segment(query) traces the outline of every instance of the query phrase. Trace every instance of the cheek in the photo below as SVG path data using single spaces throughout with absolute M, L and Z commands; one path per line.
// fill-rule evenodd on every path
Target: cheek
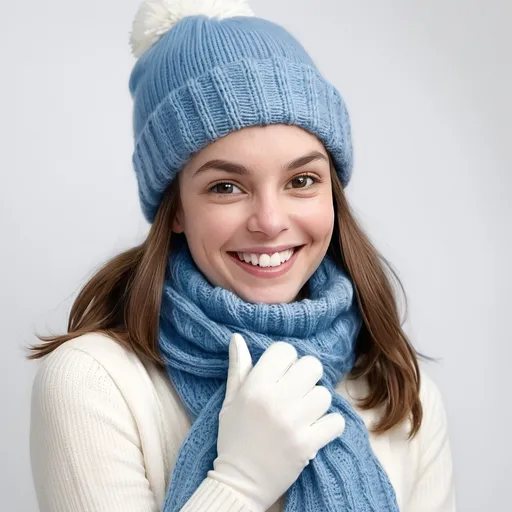
M 307 229 L 313 239 L 320 240 L 331 235 L 334 227 L 334 209 L 332 204 L 332 200 L 323 199 L 310 205 L 310 208 L 302 208 L 299 213 L 300 222 L 304 229 Z
M 240 226 L 243 222 L 243 218 L 235 205 L 197 205 L 197 208 L 189 210 L 187 217 L 187 238 L 191 239 L 197 243 L 200 243 L 207 248 L 220 247 L 225 243 L 239 230 Z

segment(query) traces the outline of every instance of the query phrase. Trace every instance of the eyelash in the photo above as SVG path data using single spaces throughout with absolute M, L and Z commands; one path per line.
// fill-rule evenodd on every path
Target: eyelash
M 219 196 L 228 196 L 233 194 L 226 194 L 213 191 L 214 188 L 220 185 L 226 184 L 230 184 L 234 186 L 238 186 L 230 181 L 221 181 L 211 186 L 208 190 L 209 193 Z M 314 175 L 309 173 L 303 173 L 305 174 L 298 175 L 292 178 L 290 182 L 298 178 L 303 178 L 301 177 L 310 178 L 314 181 L 313 185 L 322 181 L 321 179 Z M 300 190 L 303 188 L 307 189 L 311 187 L 300 187 L 294 190 Z

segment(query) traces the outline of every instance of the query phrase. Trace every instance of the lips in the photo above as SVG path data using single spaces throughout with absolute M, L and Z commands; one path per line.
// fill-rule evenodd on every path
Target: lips
M 262 267 L 262 268 L 269 267 L 277 267 L 281 264 L 289 260 L 293 254 L 296 248 L 292 248 L 283 251 L 271 253 L 258 253 L 240 252 L 236 252 L 240 260 L 252 265 Z
M 277 267 L 289 260 L 295 252 L 299 250 L 302 246 L 296 246 L 285 250 L 277 251 L 250 251 L 245 252 L 239 251 L 230 251 L 230 255 L 236 255 L 240 261 L 251 265 L 263 268 L 272 267 Z
M 276 252 L 272 254 L 264 253 L 242 253 L 229 251 L 229 255 L 232 257 L 236 264 L 251 274 L 261 277 L 276 277 L 286 272 L 292 266 L 303 245 L 284 251 Z

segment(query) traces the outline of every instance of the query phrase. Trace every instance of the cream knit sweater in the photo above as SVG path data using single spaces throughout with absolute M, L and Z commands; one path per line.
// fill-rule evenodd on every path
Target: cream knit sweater
M 151 364 L 143 364 L 139 358 L 104 335 L 88 334 L 65 343 L 44 359 L 34 381 L 32 395 L 30 445 L 33 478 L 41 512 L 155 512 L 161 510 L 169 478 L 180 446 L 191 424 L 185 408 L 165 373 Z M 421 397 L 424 408 L 424 420 L 419 433 L 413 440 L 407 440 L 407 425 L 396 427 L 382 435 L 370 435 L 371 447 L 391 479 L 401 512 L 456 512 L 452 464 L 445 412 L 441 396 L 433 381 L 422 371 Z M 182 511 L 189 512 L 228 512 L 249 511 L 242 496 L 218 481 L 206 478 Z M 378 410 L 360 411 L 354 403 L 354 397 L 365 396 L 365 381 L 360 380 L 340 382 L 336 391 L 350 400 L 369 428 L 378 416 Z M 283 510 L 284 496 L 268 510 L 275 512 Z

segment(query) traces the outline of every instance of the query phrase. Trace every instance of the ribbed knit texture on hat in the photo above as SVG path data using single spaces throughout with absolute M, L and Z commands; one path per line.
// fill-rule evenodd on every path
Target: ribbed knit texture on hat
M 137 178 L 142 209 L 147 221 L 153 221 L 165 190 L 191 156 L 211 142 L 243 127 L 283 123 L 297 125 L 316 135 L 331 154 L 343 187 L 348 184 L 352 169 L 352 148 L 350 124 L 346 106 L 338 90 L 322 76 L 300 43 L 281 26 L 264 19 L 244 16 L 220 19 L 200 15 L 184 17 L 152 47 L 141 55 L 130 76 L 129 88 L 134 100 L 133 126 L 135 141 L 133 163 Z
M 340 412 L 346 421 L 344 433 L 320 450 L 287 492 L 285 509 L 290 512 L 398 512 L 394 490 L 387 475 L 372 450 L 364 423 L 345 398 L 335 392 L 335 386 L 354 365 L 357 338 L 362 322 L 352 283 L 348 275 L 326 256 L 309 281 L 309 298 L 287 304 L 255 304 L 246 302 L 230 291 L 210 284 L 194 263 L 187 245 L 183 246 L 170 256 L 163 290 L 159 332 L 159 349 L 173 383 L 192 419 L 192 426 L 179 450 L 164 505 L 164 512 L 174 512 L 181 509 L 213 467 L 217 452 L 218 417 L 225 397 L 231 333 L 238 332 L 244 337 L 255 365 L 269 345 L 277 340 L 292 343 L 300 357 L 310 353 L 323 363 L 324 373 L 318 384 L 327 386 L 333 397 L 329 412 Z

